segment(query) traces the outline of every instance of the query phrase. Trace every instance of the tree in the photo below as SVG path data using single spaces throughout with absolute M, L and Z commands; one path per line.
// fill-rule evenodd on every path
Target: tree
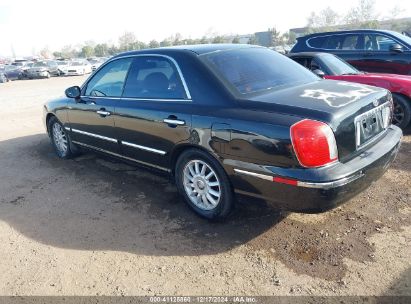
M 61 50 L 61 54 L 63 58 L 68 58 L 66 59 L 72 58 L 77 56 L 76 52 L 71 45 L 65 45 Z
M 109 48 L 107 44 L 105 43 L 101 43 L 103 44 L 99 44 L 95 45 L 94 50 L 95 55 L 99 57 L 103 57 L 108 55 L 109 53 Z
M 235 44 L 239 44 L 240 42 L 239 36 L 237 36 L 232 39 L 231 43 Z
M 204 36 L 200 39 L 199 43 L 201 44 L 205 44 L 209 43 L 209 41 L 207 37 L 205 36 Z
M 90 46 L 83 46 L 81 50 L 81 57 L 88 58 L 94 56 L 95 52 L 94 53 L 94 48 Z
M 321 11 L 320 11 L 318 15 L 314 12 L 311 12 L 310 16 L 308 18 L 307 27 L 309 28 L 309 32 L 323 31 L 327 31 L 329 30 L 334 26 L 338 24 L 340 20 L 340 16 L 333 10 L 329 7 L 326 7 L 326 8 Z
M 375 12 L 375 0 L 359 0 L 359 4 L 355 7 L 351 8 L 347 14 L 344 19 L 345 19 L 346 24 L 352 27 L 372 28 L 376 28 L 379 24 L 377 20 L 378 16 Z
M 158 48 L 160 45 L 160 43 L 155 40 L 151 40 L 149 43 L 149 48 Z
M 223 37 L 221 36 L 217 36 L 213 38 L 212 43 L 215 44 L 224 43 L 225 41 Z
M 171 46 L 172 44 L 172 42 L 168 39 L 164 39 L 164 40 L 160 42 L 160 46 L 163 47 Z
M 137 41 L 137 40 L 134 33 L 130 32 L 126 32 L 121 36 L 119 38 L 119 47 L 121 51 L 125 51 L 132 50 L 135 45 L 135 44 Z
M 43 48 L 40 52 L 41 57 L 42 57 L 46 59 L 50 59 L 52 56 L 52 55 L 49 49 L 47 48 L 49 47 L 47 47 Z
M 170 37 L 171 42 L 172 40 L 172 45 L 182 45 L 183 43 L 183 38 L 181 34 L 180 33 L 176 33 L 174 36 Z
M 258 43 L 257 39 L 255 35 L 253 35 L 249 38 L 248 43 L 248 44 L 253 45 L 257 45 Z
M 55 58 L 62 58 L 63 56 L 62 57 L 62 52 L 56 51 L 52 53 Z
M 269 28 L 268 31 L 270 35 L 269 47 L 273 47 L 275 46 L 282 45 L 282 41 L 280 32 L 274 27 L 273 28 Z

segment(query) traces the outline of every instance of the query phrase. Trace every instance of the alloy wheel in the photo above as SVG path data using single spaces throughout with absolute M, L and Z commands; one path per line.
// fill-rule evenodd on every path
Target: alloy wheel
M 183 176 L 184 189 L 191 202 L 199 208 L 203 210 L 211 210 L 217 207 L 222 197 L 222 190 L 219 178 L 214 170 L 205 162 L 201 160 L 190 160 L 185 166 L 183 171 L 184 177 Z
M 63 155 L 67 153 L 68 147 L 68 142 L 67 137 L 62 126 L 58 123 L 54 123 L 52 129 L 52 134 L 55 145 L 59 153 Z

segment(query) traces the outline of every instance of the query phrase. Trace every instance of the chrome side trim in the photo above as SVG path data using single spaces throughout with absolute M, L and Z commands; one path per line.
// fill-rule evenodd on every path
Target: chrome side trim
M 187 99 L 182 99 L 185 101 L 191 101 L 192 98 L 184 77 L 182 72 L 178 64 L 175 59 L 167 55 L 162 54 L 158 54 L 146 53 L 145 54 L 141 54 L 127 55 L 116 57 L 107 61 L 91 74 L 91 75 L 84 83 L 81 87 L 82 91 L 86 84 L 88 84 L 89 80 L 91 80 L 94 75 L 107 64 L 116 60 L 121 59 L 135 57 L 160 57 L 165 58 L 171 61 L 174 65 L 178 73 L 182 83 Z M 155 100 L 161 100 L 159 99 L 152 99 Z
M 127 146 L 142 150 L 148 151 L 154 153 L 162 155 L 164 155 L 167 153 L 164 151 L 152 148 L 145 146 L 143 146 L 139 145 L 124 141 L 121 141 L 122 144 Z
M 348 177 L 333 181 L 329 182 L 311 182 L 297 181 L 297 186 L 309 188 L 322 189 L 328 189 L 342 186 L 354 181 L 364 176 L 365 175 L 361 172 L 358 173 Z M 242 175 L 245 175 L 255 177 L 266 180 L 271 181 L 273 181 L 273 176 L 256 173 L 239 169 L 234 169 L 235 173 Z
M 170 169 L 148 163 L 128 157 L 112 152 L 99 148 L 86 144 L 76 141 L 71 141 L 75 144 L 91 149 L 101 152 L 105 153 L 124 159 L 141 164 L 147 166 L 155 168 L 166 172 L 170 172 Z
M 239 169 L 234 169 L 235 172 L 242 175 L 247 175 L 271 181 L 273 181 L 273 177 L 271 176 L 257 173 L 243 170 Z
M 116 143 L 119 142 L 116 139 L 99 135 L 97 134 L 87 132 L 71 128 L 72 132 L 78 133 L 84 135 L 96 138 L 108 141 Z

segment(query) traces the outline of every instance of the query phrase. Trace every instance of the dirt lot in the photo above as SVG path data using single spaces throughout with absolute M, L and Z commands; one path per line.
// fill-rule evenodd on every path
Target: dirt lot
M 365 192 L 340 208 L 320 215 L 281 214 L 260 203 L 243 199 L 227 223 L 212 224 L 193 215 L 178 196 L 174 187 L 168 180 L 141 169 L 90 153 L 68 161 L 60 160 L 54 155 L 41 121 L 42 105 L 46 100 L 61 95 L 67 86 L 82 83 L 83 77 L 43 79 L 0 84 L 0 295 L 7 295 L 296 295 L 411 295 L 411 131 L 406 131 L 399 156 L 391 169 Z

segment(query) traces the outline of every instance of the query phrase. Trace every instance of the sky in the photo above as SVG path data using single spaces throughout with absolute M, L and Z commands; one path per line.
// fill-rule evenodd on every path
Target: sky
M 11 56 L 13 48 L 17 56 L 25 56 L 35 54 L 45 47 L 53 51 L 61 49 L 65 45 L 77 45 L 89 40 L 99 43 L 118 43 L 118 37 L 127 31 L 134 32 L 138 40 L 148 42 L 153 39 L 160 41 L 176 33 L 180 33 L 185 38 L 200 38 L 207 33 L 228 34 L 247 34 L 266 30 L 270 27 L 274 27 L 283 32 L 295 27 L 304 27 L 307 23 L 307 18 L 312 11 L 318 12 L 329 6 L 340 14 L 346 13 L 349 8 L 357 5 L 359 0 L 313 0 L 307 1 L 243 0 L 151 0 L 147 1 L 127 0 L 104 1 L 76 0 L 65 1 L 57 0 L 0 0 L 0 56 Z M 409 0 L 375 0 L 376 11 L 380 17 L 388 16 L 390 11 L 397 6 L 404 10 L 399 17 L 411 17 L 411 6 Z

